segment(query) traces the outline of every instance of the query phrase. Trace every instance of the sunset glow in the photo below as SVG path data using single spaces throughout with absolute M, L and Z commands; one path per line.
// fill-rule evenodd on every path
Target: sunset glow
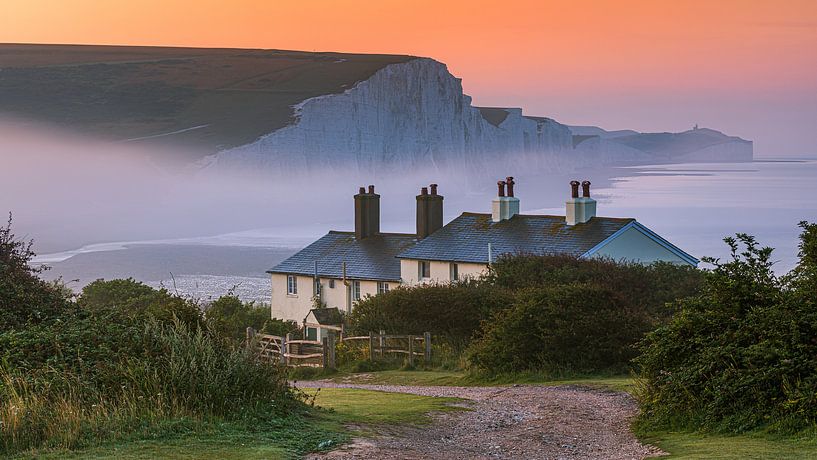
M 686 129 L 696 123 L 755 140 L 758 155 L 801 154 L 817 143 L 817 27 L 817 3 L 811 0 L 761 1 L 744 0 L 718 1 L 504 1 L 336 1 L 202 0 L 198 1 L 168 0 L 110 1 L 104 0 L 3 0 L 0 4 L 0 42 L 114 44 L 265 48 L 421 55 L 447 63 L 477 104 L 523 107 L 528 114 L 549 116 L 570 124 L 598 124 L 610 129 L 625 128 L 661 131 Z

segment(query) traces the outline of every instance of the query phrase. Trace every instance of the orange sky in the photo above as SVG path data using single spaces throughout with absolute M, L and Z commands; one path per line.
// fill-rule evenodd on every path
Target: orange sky
M 413 54 L 433 57 L 448 64 L 478 104 L 523 107 L 528 114 L 551 116 L 563 122 L 597 124 L 612 129 L 681 130 L 697 123 L 755 140 L 759 154 L 817 154 L 817 42 L 817 0 L 698 0 L 538 1 L 518 0 L 490 1 L 245 0 L 0 0 L 0 42 L 124 44 L 249 47 Z

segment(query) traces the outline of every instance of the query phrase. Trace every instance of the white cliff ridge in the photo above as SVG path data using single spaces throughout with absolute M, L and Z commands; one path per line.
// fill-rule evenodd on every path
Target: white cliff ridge
M 481 109 L 471 105 L 471 98 L 463 93 L 461 80 L 450 74 L 444 64 L 427 58 L 417 58 L 406 62 L 388 65 L 344 92 L 311 98 L 297 105 L 295 123 L 265 135 L 249 144 L 222 151 L 206 159 L 204 166 L 209 169 L 252 169 L 283 173 L 308 172 L 328 168 L 339 168 L 365 172 L 400 171 L 431 167 L 438 170 L 483 171 L 486 165 L 517 166 L 524 165 L 526 171 L 548 171 L 626 163 L 631 164 L 650 162 L 654 154 L 630 146 L 610 145 L 607 140 L 586 142 L 591 136 L 583 136 L 577 144 L 570 128 L 549 118 L 524 116 L 521 109 Z M 751 160 L 751 142 L 748 156 Z

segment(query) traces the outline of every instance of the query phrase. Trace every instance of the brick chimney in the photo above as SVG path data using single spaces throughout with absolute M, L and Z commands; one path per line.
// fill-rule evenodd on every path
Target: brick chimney
M 416 233 L 418 239 L 423 239 L 438 230 L 443 226 L 443 196 L 437 194 L 437 184 L 431 184 L 429 188 L 423 186 L 420 193 L 416 198 L 417 203 L 416 218 Z
M 354 195 L 355 207 L 355 236 L 358 240 L 377 235 L 380 233 L 380 195 L 376 194 L 374 189 L 374 185 L 369 185 L 368 192 L 364 187 L 360 187 L 358 194 Z
M 492 222 L 500 222 L 511 218 L 518 213 L 520 208 L 519 199 L 514 196 L 514 188 L 515 182 L 513 178 L 509 176 L 504 180 L 497 181 L 498 191 L 497 196 L 492 202 Z
M 585 180 L 581 183 L 575 180 L 570 182 L 571 188 L 571 198 L 566 203 L 566 224 L 571 226 L 588 222 L 596 215 L 596 201 L 590 197 L 590 181 Z M 580 184 L 582 188 L 582 197 L 579 196 L 579 188 Z

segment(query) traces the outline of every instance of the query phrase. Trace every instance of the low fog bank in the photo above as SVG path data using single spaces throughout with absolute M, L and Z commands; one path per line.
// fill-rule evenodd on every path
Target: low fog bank
M 327 170 L 303 176 L 272 177 L 251 172 L 207 173 L 171 159 L 190 157 L 189 153 L 122 143 L 104 143 L 43 127 L 0 120 L 0 212 L 13 212 L 15 233 L 36 240 L 36 251 L 42 254 L 68 250 L 99 243 L 205 237 L 262 228 L 261 236 L 308 238 L 319 235 L 330 229 L 351 230 L 353 225 L 353 196 L 359 187 L 374 184 L 380 196 L 384 231 L 412 232 L 414 228 L 414 197 L 422 186 L 437 182 L 445 198 L 446 220 L 464 211 L 489 212 L 498 179 L 511 175 L 516 177 L 523 210 L 559 206 L 567 196 L 570 178 L 588 179 L 605 186 L 609 174 L 600 171 L 546 175 L 510 170 L 505 166 L 488 166 L 478 174 L 455 171 L 381 171 L 376 174 L 362 174 L 354 170 Z M 160 167 L 155 158 L 163 158 Z

